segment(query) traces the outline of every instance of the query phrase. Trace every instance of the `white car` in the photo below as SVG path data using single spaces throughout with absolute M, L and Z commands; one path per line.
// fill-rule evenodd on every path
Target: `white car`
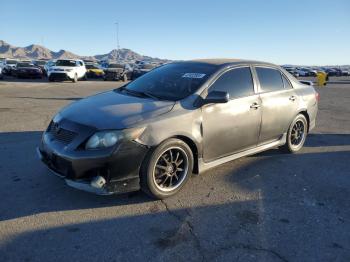
M 3 79 L 2 68 L 0 65 L 0 80 L 2 80 Z
M 60 59 L 56 61 L 55 65 L 50 67 L 48 71 L 48 77 L 49 81 L 62 80 L 70 80 L 77 83 L 78 79 L 82 79 L 86 80 L 86 75 L 87 71 L 84 63 L 83 60 L 77 59 Z
M 49 73 L 50 68 L 54 66 L 56 62 L 56 60 L 49 60 L 49 62 L 48 60 L 44 66 L 45 75 L 48 76 L 48 71 Z
M 6 59 L 2 61 L 2 66 L 1 66 L 3 70 L 2 71 L 3 74 L 10 75 L 12 74 L 13 69 L 15 69 L 16 65 L 18 61 L 19 60 L 13 59 Z

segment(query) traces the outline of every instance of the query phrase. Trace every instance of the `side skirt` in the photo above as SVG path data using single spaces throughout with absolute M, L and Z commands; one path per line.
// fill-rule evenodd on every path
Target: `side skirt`
M 203 158 L 198 159 L 199 169 L 199 173 L 201 173 L 207 170 L 236 159 L 246 156 L 252 155 L 273 148 L 284 145 L 286 142 L 287 135 L 286 133 L 282 135 L 281 139 L 265 144 L 258 146 L 255 148 L 244 151 L 231 155 L 218 159 L 208 163 L 204 162 Z

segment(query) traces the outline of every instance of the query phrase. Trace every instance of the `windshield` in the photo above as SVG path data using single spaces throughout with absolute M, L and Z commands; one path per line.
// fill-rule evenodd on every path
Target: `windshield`
M 29 63 L 17 63 L 17 67 L 33 67 L 33 64 Z
M 74 67 L 76 66 L 76 62 L 73 60 L 57 60 L 56 64 L 54 65 L 59 66 L 65 66 Z
M 124 66 L 120 64 L 110 64 L 109 63 L 108 68 L 124 68 Z
M 46 63 L 46 61 L 35 61 L 35 64 L 38 65 L 45 65 Z
M 15 64 L 18 62 L 15 60 L 7 60 L 6 63 L 9 64 Z
M 127 85 L 125 89 L 136 92 L 147 94 L 165 100 L 178 101 L 192 94 L 216 71 L 217 67 L 216 65 L 207 64 L 192 62 L 194 63 L 183 62 L 185 63 L 175 63 L 169 64 L 159 67 L 140 77 Z
M 87 64 L 86 67 L 88 69 L 99 69 L 99 67 L 95 65 Z

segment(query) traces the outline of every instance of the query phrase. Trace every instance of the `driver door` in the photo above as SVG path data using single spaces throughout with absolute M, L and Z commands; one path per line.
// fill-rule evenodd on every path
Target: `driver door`
M 229 93 L 230 99 L 227 103 L 217 104 L 207 104 L 202 107 L 203 125 L 203 154 L 205 162 L 209 162 L 228 155 L 256 146 L 258 142 L 260 122 L 261 122 L 261 111 L 260 107 L 261 103 L 259 95 L 255 94 L 253 80 L 250 67 L 246 66 L 232 69 L 230 69 L 219 76 L 209 88 L 208 93 L 212 91 L 223 91 Z

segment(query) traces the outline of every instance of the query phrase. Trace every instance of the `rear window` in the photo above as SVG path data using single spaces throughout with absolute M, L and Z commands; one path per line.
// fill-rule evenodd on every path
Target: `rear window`
M 57 66 L 66 66 L 73 67 L 77 66 L 76 61 L 72 60 L 57 60 L 56 65 Z
M 259 80 L 260 84 L 260 88 L 262 92 L 268 92 L 282 90 L 284 89 L 284 85 L 280 71 L 276 69 L 260 67 L 255 67 Z

